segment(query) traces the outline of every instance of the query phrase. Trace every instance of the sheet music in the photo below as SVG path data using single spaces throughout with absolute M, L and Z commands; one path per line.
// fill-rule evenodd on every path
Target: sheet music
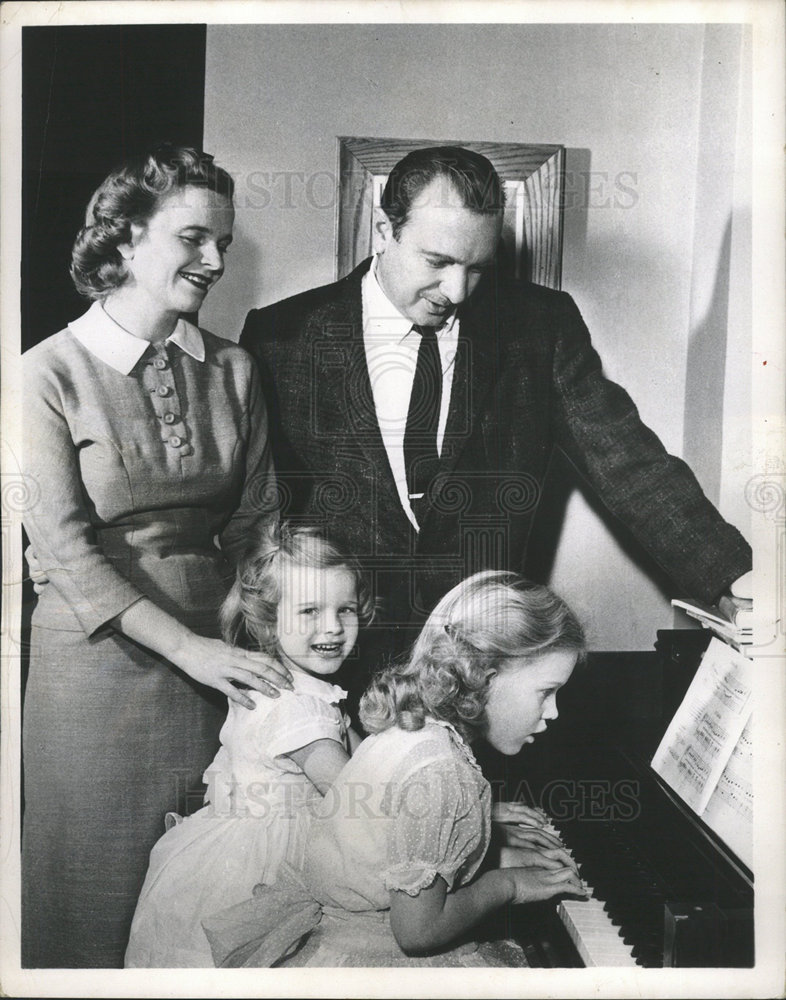
M 750 717 L 719 780 L 718 784 L 701 818 L 735 853 L 749 868 L 753 869 L 753 844 L 752 840 L 753 818 L 753 779 L 752 722 Z
M 713 638 L 680 707 L 671 722 L 652 760 L 652 767 L 685 801 L 701 818 L 720 785 L 712 813 L 714 817 L 721 816 L 726 824 L 734 813 L 739 823 L 744 805 L 752 791 L 750 773 L 741 793 L 736 783 L 745 777 L 745 753 L 742 747 L 729 771 L 728 766 L 751 715 L 752 701 L 752 661 L 717 638 Z

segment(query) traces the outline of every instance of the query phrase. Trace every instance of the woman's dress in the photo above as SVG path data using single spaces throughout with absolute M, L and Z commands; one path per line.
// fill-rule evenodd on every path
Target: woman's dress
M 180 320 L 170 339 L 156 347 L 121 330 L 96 302 L 84 316 L 24 355 L 24 470 L 31 500 L 24 523 L 37 558 L 50 579 L 34 610 L 23 726 L 24 784 L 22 965 L 26 967 L 120 967 L 151 847 L 160 836 L 166 811 L 191 812 L 203 802 L 201 776 L 216 751 L 227 700 L 214 690 L 198 684 L 162 658 L 112 629 L 109 622 L 144 595 L 202 636 L 218 636 L 217 611 L 231 581 L 233 564 L 276 505 L 265 412 L 253 361 L 242 349 Z
M 406 956 L 394 937 L 389 921 L 390 889 L 415 895 L 441 875 L 451 892 L 471 882 L 485 856 L 490 840 L 490 789 L 470 750 L 453 727 L 433 720 L 414 733 L 394 727 L 363 742 L 341 772 L 319 807 L 310 829 L 304 862 L 300 870 L 283 864 L 275 886 L 256 886 L 250 900 L 212 915 L 204 924 L 217 966 L 279 967 L 527 966 L 524 953 L 514 942 L 500 940 L 477 943 L 471 936 L 429 957 Z
M 125 963 L 128 967 L 213 967 L 212 951 L 202 928 L 202 918 L 248 898 L 257 882 L 273 883 L 283 862 L 297 868 L 302 866 L 308 829 L 314 810 L 323 798 L 298 765 L 285 756 L 319 739 L 333 739 L 347 747 L 347 720 L 338 706 L 347 693 L 339 687 L 293 670 L 294 692 L 283 691 L 277 700 L 250 692 L 258 707 L 251 712 L 233 703 L 221 732 L 221 748 L 204 776 L 207 790 L 205 807 L 168 830 L 151 851 L 150 864 L 134 917 Z

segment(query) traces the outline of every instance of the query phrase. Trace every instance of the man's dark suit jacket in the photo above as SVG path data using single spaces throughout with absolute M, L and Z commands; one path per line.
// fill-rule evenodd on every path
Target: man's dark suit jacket
M 370 265 L 367 260 L 346 278 L 249 313 L 240 342 L 260 363 L 268 406 L 284 516 L 314 518 L 335 531 L 371 572 L 376 592 L 384 601 L 384 621 L 415 622 L 460 578 L 483 567 L 522 569 L 533 517 L 552 449 L 561 447 L 578 466 L 603 502 L 628 528 L 684 593 L 710 602 L 751 567 L 751 550 L 738 531 L 722 519 L 685 463 L 667 453 L 655 435 L 641 421 L 629 394 L 605 377 L 581 315 L 569 295 L 542 287 L 487 278 L 460 308 L 460 336 L 441 466 L 419 534 L 402 511 L 375 414 L 362 334 L 361 277 Z

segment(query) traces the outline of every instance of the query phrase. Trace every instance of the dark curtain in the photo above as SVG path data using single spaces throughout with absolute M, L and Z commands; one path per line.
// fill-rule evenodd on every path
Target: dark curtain
M 203 139 L 206 25 L 95 26 L 33 27 L 23 28 L 22 67 L 23 186 L 22 191 L 21 309 L 23 350 L 63 328 L 87 308 L 75 292 L 68 273 L 71 247 L 91 194 L 112 167 L 157 141 L 166 140 L 201 147 Z

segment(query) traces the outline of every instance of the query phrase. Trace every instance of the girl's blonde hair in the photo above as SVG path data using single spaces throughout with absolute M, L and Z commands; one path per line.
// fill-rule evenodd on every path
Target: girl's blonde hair
M 483 571 L 464 580 L 445 595 L 428 618 L 407 661 L 388 668 L 375 676 L 360 703 L 360 719 L 368 732 L 377 733 L 396 725 L 405 730 L 420 730 L 428 716 L 451 723 L 468 741 L 483 732 L 491 671 L 504 670 L 506 658 L 537 657 L 559 650 L 573 651 L 580 658 L 586 646 L 582 627 L 565 602 L 547 587 L 529 582 L 513 572 Z
M 220 610 L 221 633 L 227 643 L 275 654 L 277 613 L 282 591 L 282 581 L 289 567 L 308 567 L 318 569 L 344 568 L 355 575 L 358 601 L 358 616 L 361 624 L 368 624 L 374 616 L 374 604 L 359 563 L 341 549 L 317 528 L 283 522 L 269 530 L 266 536 L 240 563 L 235 581 Z

